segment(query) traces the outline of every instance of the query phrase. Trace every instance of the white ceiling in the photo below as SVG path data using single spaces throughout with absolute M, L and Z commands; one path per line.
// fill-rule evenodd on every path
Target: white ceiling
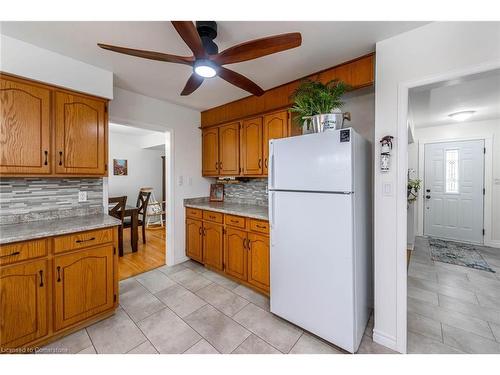
M 4 34 L 114 72 L 115 86 L 149 96 L 166 100 L 198 110 L 203 110 L 250 95 L 219 78 L 205 80 L 201 87 L 187 98 L 179 95 L 191 72 L 190 66 L 152 61 L 105 51 L 96 46 L 97 42 L 182 55 L 191 55 L 190 51 L 176 32 L 170 22 L 0 22 L 0 28 Z M 243 22 L 221 21 L 218 25 L 218 35 L 215 41 L 221 51 L 236 44 L 256 38 L 288 32 L 301 32 L 303 40 L 301 47 L 251 61 L 227 66 L 253 80 L 265 90 L 374 51 L 376 42 L 423 25 L 425 22 L 276 22 Z
M 491 71 L 468 76 L 458 79 L 450 81 L 445 81 L 434 84 L 423 86 L 410 90 L 409 97 L 409 108 L 410 118 L 416 128 L 423 127 L 437 126 L 446 124 L 455 123 L 455 121 L 449 117 L 449 114 L 461 111 L 471 110 L 476 111 L 467 121 L 479 121 L 500 118 L 500 69 Z

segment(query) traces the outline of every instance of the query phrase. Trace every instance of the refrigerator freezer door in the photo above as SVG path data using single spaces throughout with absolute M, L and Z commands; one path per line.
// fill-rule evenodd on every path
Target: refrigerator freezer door
M 353 353 L 357 349 L 354 337 L 354 317 L 352 212 L 352 195 L 336 194 L 271 191 L 273 204 L 270 208 L 273 221 L 271 228 L 271 249 L 270 253 L 271 267 L 271 312 Z
M 269 190 L 287 190 L 304 191 L 349 192 L 353 191 L 352 180 L 352 137 L 344 138 L 341 143 L 341 132 L 351 131 L 349 129 L 337 131 L 332 131 L 295 137 L 272 140 L 270 148 Z

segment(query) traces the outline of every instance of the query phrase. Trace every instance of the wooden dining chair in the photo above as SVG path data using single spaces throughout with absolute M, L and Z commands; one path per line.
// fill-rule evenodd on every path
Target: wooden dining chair
M 108 200 L 109 204 L 114 206 L 109 209 L 109 215 L 121 220 L 122 224 L 118 227 L 119 256 L 123 256 L 123 240 L 124 218 L 127 196 L 121 196 L 119 197 L 110 197 Z
M 141 190 L 138 195 L 138 200 L 137 198 L 136 206 L 138 209 L 138 226 L 142 226 L 142 233 L 143 243 L 146 244 L 146 217 L 147 209 L 149 201 L 151 195 L 151 191 L 145 191 Z M 124 224 L 124 228 L 128 228 L 132 226 L 130 218 L 125 218 Z

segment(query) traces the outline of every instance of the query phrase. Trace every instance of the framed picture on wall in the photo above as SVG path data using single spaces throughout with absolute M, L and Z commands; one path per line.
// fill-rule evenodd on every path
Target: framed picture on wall
M 128 164 L 126 159 L 113 159 L 113 175 L 121 176 L 125 176 L 128 175 Z
M 224 184 L 211 184 L 210 187 L 210 199 L 208 200 L 215 202 L 222 202 L 224 199 Z

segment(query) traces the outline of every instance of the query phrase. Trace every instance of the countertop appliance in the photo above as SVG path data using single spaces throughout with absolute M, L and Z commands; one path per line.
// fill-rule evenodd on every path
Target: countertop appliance
M 271 312 L 350 352 L 357 351 L 369 318 L 373 299 L 372 272 L 371 147 L 369 142 L 350 128 L 269 141 L 270 143 L 269 198 L 270 242 L 270 282 Z

